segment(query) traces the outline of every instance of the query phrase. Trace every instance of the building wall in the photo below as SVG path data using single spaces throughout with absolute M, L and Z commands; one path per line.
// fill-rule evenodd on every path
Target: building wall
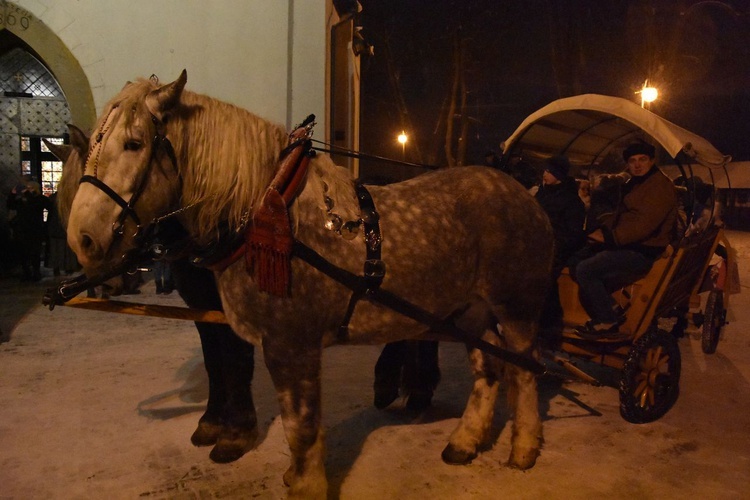
M 326 130 L 326 27 L 331 11 L 329 0 L 0 0 L 0 30 L 6 29 L 24 41 L 39 55 L 58 81 L 70 107 L 70 122 L 89 132 L 105 104 L 130 80 L 155 74 L 164 83 L 172 82 L 186 68 L 188 75 L 187 89 L 223 100 L 245 108 L 265 118 L 290 128 L 311 113 L 317 116 L 317 138 L 323 138 Z M 6 221 L 4 210 L 7 191 L 17 182 L 18 161 L 5 161 L 15 155 L 7 154 L 0 157 L 1 225 Z
M 324 110 L 326 0 L 86 0 L 3 0 L 0 5 L 21 8 L 15 13 L 19 21 L 13 26 L 3 26 L 22 38 L 40 23 L 56 35 L 80 65 L 87 81 L 61 82 L 66 93 L 73 91 L 65 86 L 89 84 L 96 112 L 129 80 L 155 74 L 164 82 L 173 81 L 184 67 L 188 72 L 188 88 L 244 107 L 268 119 L 290 126 L 312 112 L 323 118 Z M 43 39 L 41 45 L 29 44 L 44 57 L 46 53 Z M 20 20 L 25 12 L 27 19 L 25 29 Z M 50 53 L 51 58 L 66 57 L 58 53 Z M 49 61 L 45 56 L 45 62 L 54 66 L 56 61 Z

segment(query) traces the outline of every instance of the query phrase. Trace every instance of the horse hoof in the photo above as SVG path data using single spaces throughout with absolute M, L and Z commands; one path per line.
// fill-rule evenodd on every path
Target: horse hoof
M 254 447 L 258 436 L 258 432 L 257 427 L 250 428 L 230 427 L 225 427 L 219 436 L 214 447 L 210 453 L 208 458 L 217 463 L 229 463 L 237 460 Z
M 509 459 L 508 464 L 509 467 L 521 470 L 526 470 L 532 468 L 535 464 L 536 460 L 539 455 L 539 450 L 532 450 L 526 453 L 520 454 L 512 453 Z
M 215 445 L 223 427 L 221 424 L 208 421 L 199 421 L 198 425 L 191 437 L 191 441 L 193 445 L 198 447 Z
M 470 451 L 456 449 L 452 444 L 448 444 L 441 454 L 442 459 L 446 464 L 453 465 L 465 465 L 470 463 L 477 456 L 477 452 L 468 452 Z
M 379 388 L 375 388 L 374 402 L 374 406 L 378 409 L 384 409 L 396 400 L 399 396 L 399 392 L 398 387 L 394 388 Z

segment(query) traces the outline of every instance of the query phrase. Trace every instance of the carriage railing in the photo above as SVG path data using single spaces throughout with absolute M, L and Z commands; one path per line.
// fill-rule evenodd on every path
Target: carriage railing
M 683 308 L 687 309 L 690 298 L 700 284 L 718 240 L 717 236 L 720 228 L 713 225 L 704 231 L 684 238 L 671 249 L 666 256 L 655 262 L 654 266 L 647 276 L 627 286 L 623 291 L 614 293 L 620 298 L 620 304 L 632 308 L 622 329 L 637 338 L 646 332 L 659 318 L 672 316 L 675 309 Z
M 674 274 L 662 296 L 655 310 L 655 318 L 666 317 L 675 308 L 687 308 L 691 296 L 698 291 L 717 245 L 720 227 L 713 225 L 702 232 L 688 237 L 680 246 L 678 250 L 682 254 Z

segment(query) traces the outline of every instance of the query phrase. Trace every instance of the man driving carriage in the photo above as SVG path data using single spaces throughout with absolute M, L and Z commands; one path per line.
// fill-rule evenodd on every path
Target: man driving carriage
M 628 172 L 632 177 L 623 187 L 622 194 L 614 211 L 601 217 L 598 228 L 588 235 L 588 245 L 572 257 L 570 264 L 571 274 L 578 284 L 581 302 L 591 320 L 576 330 L 584 338 L 599 338 L 617 333 L 624 320 L 623 314 L 610 294 L 615 288 L 631 282 L 647 274 L 656 259 L 660 257 L 671 241 L 677 214 L 677 195 L 673 184 L 655 165 L 655 147 L 643 141 L 628 145 L 623 152 Z

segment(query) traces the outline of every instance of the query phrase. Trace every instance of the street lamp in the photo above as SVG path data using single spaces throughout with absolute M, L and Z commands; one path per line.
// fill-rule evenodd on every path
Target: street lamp
M 397 140 L 402 146 L 402 159 L 405 159 L 405 145 L 408 140 L 408 136 L 404 133 L 406 132 L 402 130 L 402 132 L 398 135 Z
M 641 107 L 645 109 L 645 105 L 650 103 L 654 101 L 658 98 L 658 92 L 656 88 L 648 85 L 648 80 L 646 80 L 641 90 L 637 92 L 641 94 Z

